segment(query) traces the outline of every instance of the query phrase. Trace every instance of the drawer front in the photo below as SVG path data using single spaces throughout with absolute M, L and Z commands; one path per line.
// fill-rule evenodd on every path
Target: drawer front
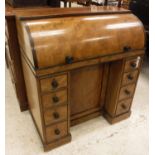
M 131 84 L 127 86 L 121 88 L 119 97 L 119 101 L 124 99 L 132 97 L 134 93 L 135 85 L 136 84 Z
M 122 101 L 118 103 L 116 111 L 116 115 L 119 115 L 129 111 L 132 100 L 133 99 L 128 99 L 123 101 Z
M 67 136 L 68 132 L 67 126 L 67 122 L 65 121 L 66 122 L 59 123 L 46 128 L 46 138 L 48 143 L 55 140 L 59 139 L 65 136 Z
M 125 66 L 125 72 L 133 71 L 138 68 L 140 67 L 141 59 L 140 57 L 136 57 L 138 58 L 131 59 L 126 61 Z
M 135 71 L 126 73 L 124 73 L 122 83 L 122 85 L 125 85 L 130 84 L 136 81 L 137 79 L 138 74 L 138 70 Z
M 44 112 L 45 125 L 49 125 L 56 122 L 64 120 L 68 119 L 67 118 L 67 106 L 61 106 L 59 107 L 47 110 Z
M 66 87 L 67 85 L 67 74 L 62 74 L 64 75 L 61 75 L 49 78 L 43 79 L 39 82 L 41 82 L 41 91 L 44 92 L 49 92 L 54 91 L 60 88 Z
M 42 96 L 42 100 L 43 106 L 44 108 L 48 108 L 58 105 L 67 104 L 67 90 L 66 89 L 64 90 L 58 91 L 53 93 L 47 94 Z

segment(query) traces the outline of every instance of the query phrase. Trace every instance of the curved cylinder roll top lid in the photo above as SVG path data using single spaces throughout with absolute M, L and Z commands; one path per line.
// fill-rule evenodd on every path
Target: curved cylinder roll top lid
M 113 14 L 85 15 L 74 16 L 70 16 L 50 18 L 42 18 L 23 20 L 18 20 L 18 29 L 20 45 L 30 61 L 34 67 L 43 68 L 59 65 L 66 64 L 66 58 L 68 57 L 72 58 L 73 62 L 76 62 L 92 58 L 124 52 L 129 52 L 133 50 L 139 50 L 144 49 L 145 37 L 143 25 L 137 17 L 130 13 L 118 13 Z

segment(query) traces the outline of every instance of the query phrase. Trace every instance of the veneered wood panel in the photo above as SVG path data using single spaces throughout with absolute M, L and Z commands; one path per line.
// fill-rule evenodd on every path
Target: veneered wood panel
M 126 61 L 125 66 L 124 72 L 134 71 L 134 70 L 139 68 L 141 64 L 141 57 L 139 56 L 135 57 L 137 58 L 132 58 Z
M 125 86 L 121 88 L 119 97 L 119 101 L 124 99 L 132 97 L 134 93 L 135 87 L 137 85 L 133 84 L 131 84 L 126 86 Z
M 84 67 L 95 65 L 103 63 L 109 63 L 107 62 L 117 61 L 122 59 L 126 59 L 127 57 L 131 57 L 140 56 L 144 55 L 145 52 L 142 50 L 137 50 L 135 51 L 128 52 L 124 53 L 120 53 L 115 55 L 108 55 L 103 57 L 99 57 L 94 59 L 90 59 L 85 61 L 82 61 L 68 65 L 62 65 L 49 68 L 46 68 L 42 70 L 36 70 L 36 74 L 39 76 L 44 76 L 48 74 L 52 74 L 56 72 L 63 72 L 68 71 L 79 68 Z
M 58 123 L 49 127 L 46 128 L 46 135 L 47 143 L 52 142 L 52 141 L 60 139 L 64 137 L 65 135 L 66 137 L 68 133 L 67 122 L 61 122 L 63 123 Z M 59 135 L 58 133 L 59 131 Z
M 26 32 L 30 30 L 29 29 L 28 30 L 26 26 L 26 30 L 25 28 L 24 30 L 25 24 L 23 21 L 22 23 L 18 21 L 20 20 L 16 20 L 16 24 L 18 33 L 17 33 L 20 46 L 21 52 L 25 51 L 24 52 L 25 54 L 29 59 L 30 62 L 34 67 L 35 63 L 35 59 L 33 54 L 34 52 L 34 50 L 32 46 L 33 46 L 33 42 L 30 37 L 29 33 Z
M 44 111 L 44 113 L 45 125 L 50 125 L 50 124 L 65 120 L 66 122 L 67 120 L 67 106 L 61 106 L 57 107 L 50 109 Z
M 77 69 L 70 72 L 70 102 L 71 116 L 85 111 L 91 109 L 95 108 L 100 107 L 100 103 L 101 87 L 102 78 L 103 70 L 103 65 L 101 64 L 102 65 L 97 65 L 89 67 Z
M 104 110 L 105 108 L 105 110 L 110 116 L 114 116 L 115 114 L 115 112 L 117 104 L 117 99 L 119 92 L 119 91 L 121 84 L 122 77 L 123 71 L 123 67 L 124 65 L 123 60 L 119 60 L 117 61 L 111 62 L 109 68 L 109 76 L 107 86 L 106 96 Z
M 55 92 L 42 95 L 42 102 L 43 106 L 46 110 L 46 108 L 51 108 L 55 106 L 64 105 L 62 104 L 67 104 L 67 90 L 65 89 L 66 90 L 57 91 Z
M 43 141 L 45 141 L 43 134 L 43 130 L 42 117 L 41 119 L 42 115 L 40 109 L 39 100 L 38 85 L 37 79 L 35 78 L 32 72 L 29 67 L 25 61 L 23 57 L 21 57 L 22 59 L 22 63 L 24 75 L 24 78 L 26 82 L 26 90 L 28 99 L 29 107 L 30 110 L 32 114 L 34 120 L 37 126 L 39 132 Z
M 40 19 L 19 21 L 23 27 L 27 32 L 31 39 L 31 48 L 34 49 L 33 53 L 36 60 L 36 67 L 40 68 L 44 68 L 59 65 L 65 65 L 67 57 L 72 57 L 74 62 L 76 62 L 92 58 L 113 54 L 125 52 L 129 52 L 131 50 L 140 50 L 144 48 L 144 29 L 142 23 L 132 14 L 116 14 L 110 15 L 87 16 L 84 16 L 56 18 Z M 29 53 L 29 50 L 25 50 L 24 51 Z M 20 30 L 18 34 L 22 33 Z M 22 23 L 25 22 L 24 26 Z
M 128 112 L 130 110 L 130 106 L 132 102 L 132 98 L 130 99 L 124 100 L 118 103 L 116 111 L 116 115 L 118 115 Z
M 124 73 L 122 81 L 122 85 L 125 85 L 130 84 L 134 82 L 136 82 L 138 75 L 138 70 L 135 70 L 135 71 Z
M 55 91 L 59 89 L 60 88 L 68 87 L 67 86 L 67 74 L 61 74 L 63 75 L 58 75 L 47 78 L 42 79 L 40 80 L 41 88 L 42 93 L 45 93 Z
M 6 27 L 6 42 L 8 50 L 7 55 L 8 53 L 9 59 L 10 63 L 11 62 L 9 66 L 13 69 L 14 75 L 14 82 L 17 83 L 13 86 L 15 86 L 16 94 L 20 107 L 20 110 L 23 111 L 27 110 L 28 108 L 27 97 L 26 93 L 25 82 L 24 80 L 22 67 L 21 60 L 20 56 L 21 56 L 18 40 L 17 36 L 16 21 L 14 16 L 12 17 L 7 16 L 5 21 Z

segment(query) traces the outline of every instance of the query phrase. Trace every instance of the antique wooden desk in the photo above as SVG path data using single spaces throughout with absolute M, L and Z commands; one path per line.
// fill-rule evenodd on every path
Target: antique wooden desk
M 130 11 L 115 7 L 90 7 L 86 8 L 54 9 L 43 12 L 31 11 L 27 12 L 19 11 L 16 15 L 16 21 L 18 38 L 20 46 L 22 67 L 23 69 L 26 88 L 26 93 L 28 98 L 29 108 L 33 119 L 44 146 L 45 151 L 49 150 L 68 142 L 71 141 L 70 127 L 95 117 L 102 115 L 111 123 L 115 123 L 129 117 L 131 113 L 131 106 L 141 65 L 144 52 L 144 47 L 145 37 L 143 25 Z

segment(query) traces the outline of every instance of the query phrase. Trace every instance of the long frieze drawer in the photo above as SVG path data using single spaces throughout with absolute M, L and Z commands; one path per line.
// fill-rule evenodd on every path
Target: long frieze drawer
M 67 121 L 64 121 L 66 122 L 58 123 L 56 124 L 46 128 L 46 135 L 47 143 L 48 143 L 61 138 L 65 136 L 67 136 L 68 132 L 67 125 Z
M 124 99 L 132 97 L 134 93 L 135 85 L 136 84 L 132 84 L 125 86 L 121 88 L 119 97 L 119 101 Z
M 116 115 L 119 115 L 129 111 L 132 100 L 133 99 L 128 99 L 123 101 L 122 101 L 118 103 L 116 111 Z
M 59 107 L 47 110 L 44 111 L 45 126 L 46 125 L 50 125 L 50 124 L 65 120 L 67 120 L 67 106 L 61 106 Z
M 64 75 L 55 76 L 50 78 L 42 79 L 40 80 L 41 86 L 41 91 L 44 92 L 49 92 L 54 91 L 60 88 L 67 87 L 67 74 L 62 74 Z
M 141 63 L 141 57 L 137 57 L 126 61 L 125 66 L 125 72 L 133 71 L 134 70 L 139 68 Z
M 52 93 L 43 95 L 42 98 L 42 103 L 44 108 L 50 108 L 54 106 L 60 105 L 67 104 L 67 90 L 66 89 L 64 90 L 59 91 Z
M 136 71 L 125 73 L 124 72 L 122 83 L 122 85 L 125 85 L 130 84 L 136 81 L 138 74 L 138 70 L 134 70 Z

